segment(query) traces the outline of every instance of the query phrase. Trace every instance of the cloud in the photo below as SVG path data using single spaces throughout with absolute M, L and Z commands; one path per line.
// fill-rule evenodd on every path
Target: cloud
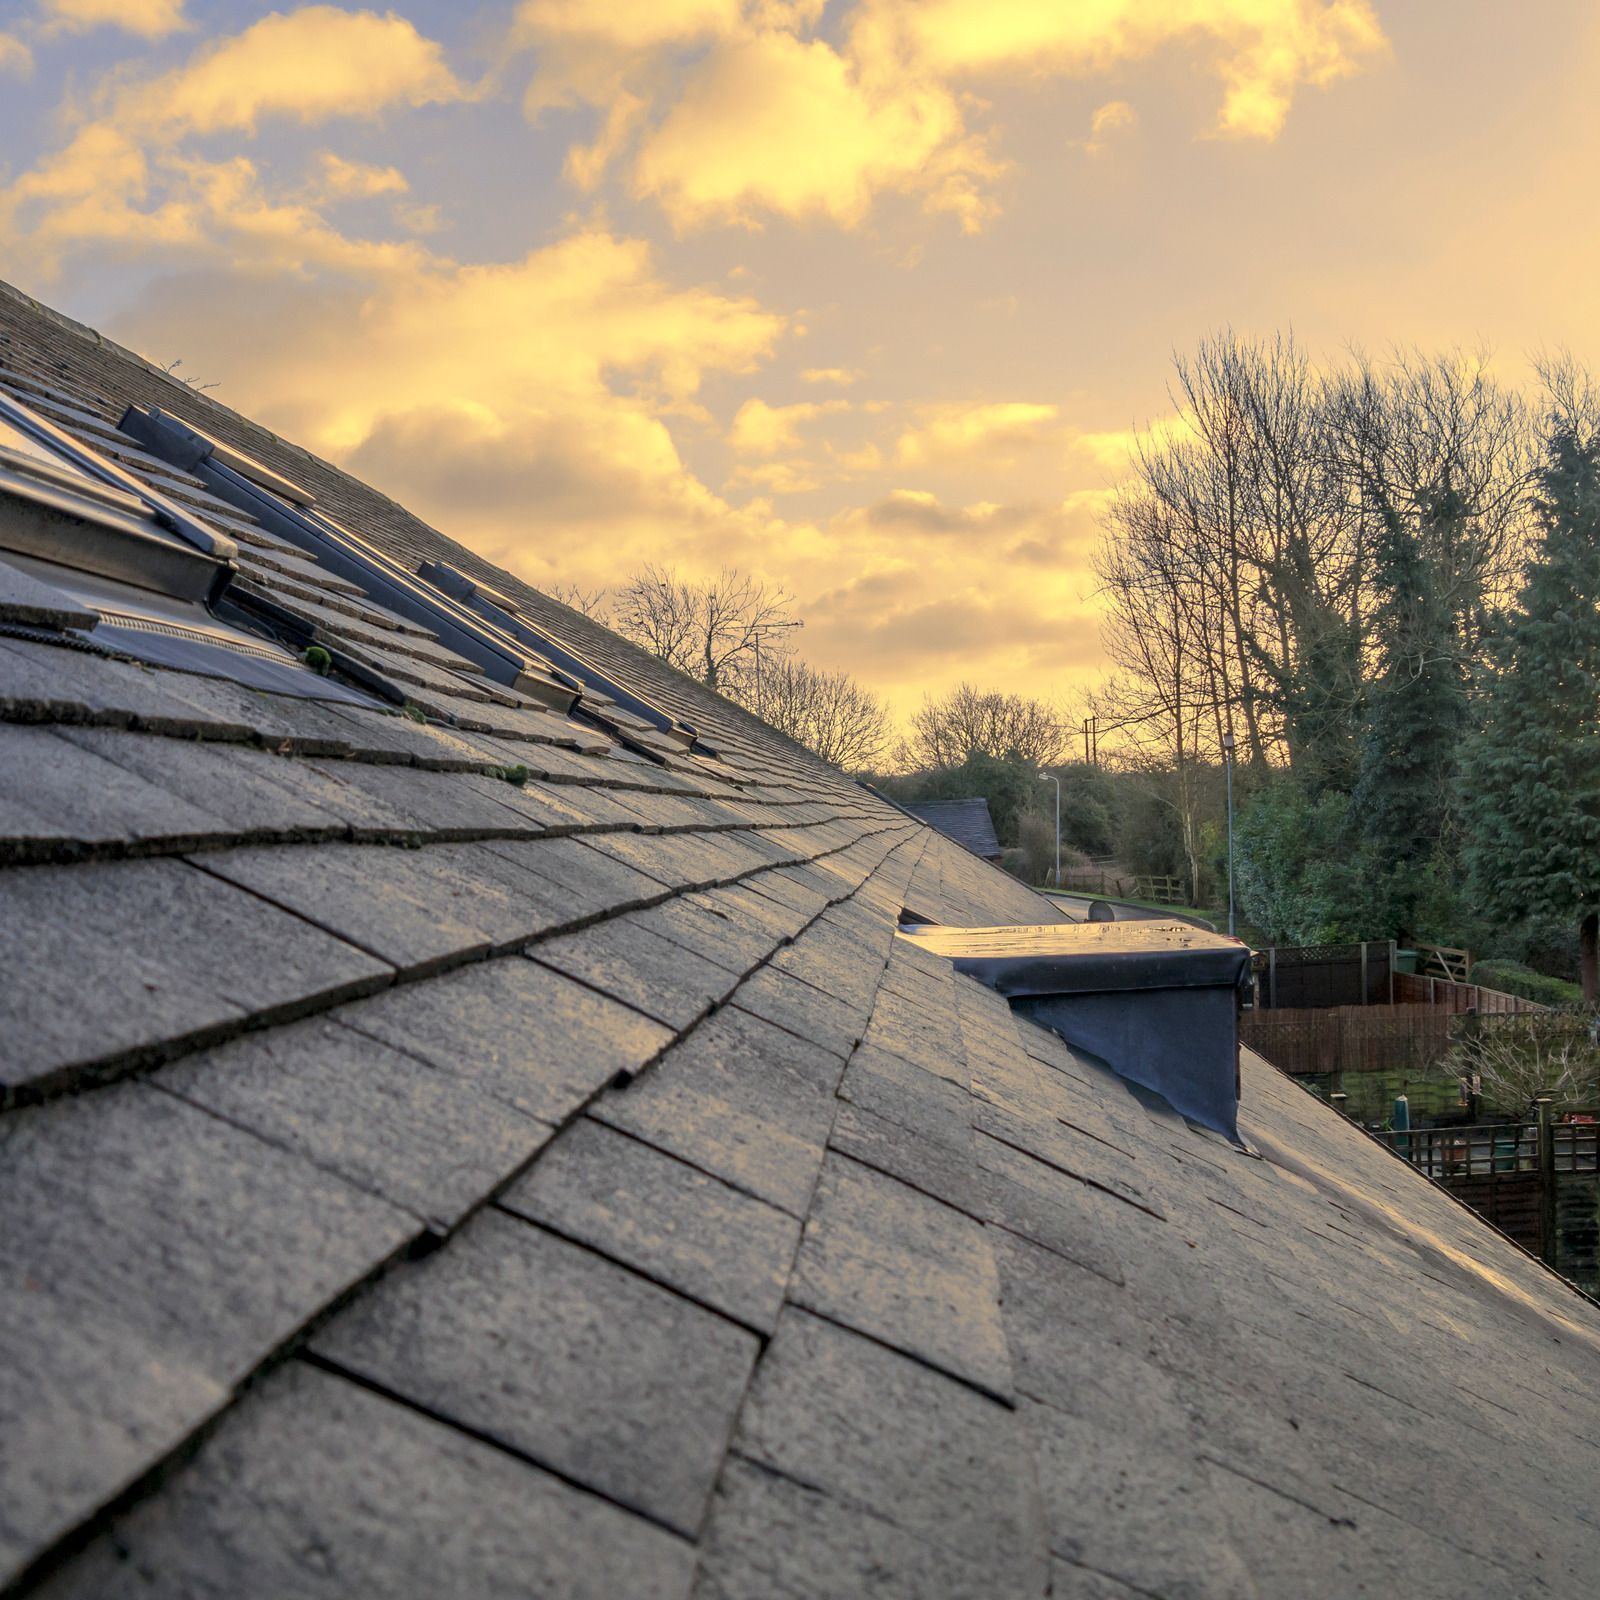
M 253 133 L 263 118 L 278 118 L 310 125 L 338 118 L 371 118 L 393 105 L 418 106 L 464 99 L 470 92 L 445 65 L 441 47 L 396 13 L 353 12 L 326 5 L 311 5 L 290 13 L 270 13 L 238 34 L 203 45 L 186 64 L 145 83 L 123 84 L 111 91 L 109 121 L 165 138 L 230 131 Z
M 1133 106 L 1122 100 L 1115 100 L 1099 106 L 1091 116 L 1090 137 L 1080 145 L 1088 155 L 1099 155 L 1106 149 L 1111 137 L 1117 132 L 1137 126 L 1138 114 Z
M 23 76 L 29 75 L 33 67 L 32 51 L 21 39 L 10 33 L 0 32 L 0 73 L 13 72 Z
M 327 199 L 362 198 L 391 194 L 403 194 L 409 191 L 408 179 L 395 166 L 382 167 L 344 158 L 332 151 L 323 151 L 319 158 L 319 173 L 312 190 L 317 197 Z
M 349 240 L 332 229 L 316 208 L 334 199 L 404 191 L 404 175 L 325 153 L 318 179 L 273 190 L 255 163 L 239 153 L 220 160 L 197 152 L 194 141 L 202 136 L 250 137 L 267 118 L 312 125 L 463 98 L 471 93 L 446 67 L 440 46 L 397 15 L 311 5 L 289 14 L 271 13 L 237 34 L 210 41 L 194 51 L 186 63 L 152 78 L 109 73 L 87 99 L 88 112 L 67 123 L 67 141 L 0 191 L 0 230 L 9 264 L 47 278 L 72 251 L 225 248 L 301 267 L 309 263 L 378 267 L 411 246 Z
M 958 212 L 967 226 L 978 227 L 987 209 L 975 181 L 998 170 L 977 141 L 962 134 L 962 111 L 956 97 L 940 83 L 892 73 L 863 76 L 825 41 L 775 32 L 730 40 L 711 53 L 691 76 L 662 122 L 643 137 L 632 177 L 635 194 L 657 198 L 679 228 L 710 222 L 753 223 L 762 211 L 802 219 L 816 215 L 846 228 L 861 223 L 880 189 L 921 192 L 930 207 Z
M 772 455 L 800 448 L 799 425 L 822 415 L 850 409 L 849 401 L 804 402 L 774 407 L 756 397 L 743 403 L 733 420 L 728 437 L 729 444 L 737 453 L 751 455 Z
M 1362 69 L 1386 49 L 1386 39 L 1370 0 L 1098 0 L 1092 4 L 1040 5 L 1034 0 L 867 0 L 865 7 L 878 51 L 902 57 L 946 78 L 1093 76 L 1175 45 L 1200 50 L 1225 89 L 1215 131 L 1226 136 L 1273 139 L 1281 129 L 1296 91 L 1303 86 L 1319 87 Z
M 184 0 L 43 0 L 43 16 L 47 30 L 84 31 L 103 25 L 114 26 L 153 41 L 189 27 L 189 23 L 184 14 Z
M 836 367 L 828 368 L 805 368 L 799 374 L 801 381 L 808 384 L 847 387 L 857 382 L 863 375 L 859 369 L 851 369 Z
M 896 461 L 906 466 L 941 465 L 961 458 L 984 457 L 995 465 L 1005 465 L 1019 454 L 1061 437 L 1056 405 L 1007 401 L 998 403 L 928 405 L 917 408 L 918 423 L 901 433 L 895 448 Z
M 756 5 L 743 12 L 733 0 L 633 0 L 599 7 L 572 0 L 524 0 L 515 38 L 538 51 L 538 66 L 525 103 L 530 116 L 556 104 L 605 108 L 594 142 L 568 151 L 568 176 L 589 190 L 631 149 L 631 194 L 656 199 L 679 231 L 710 225 L 759 226 L 768 215 L 858 228 L 884 194 L 904 194 L 976 233 L 998 209 L 996 185 L 1008 167 L 995 153 L 997 129 L 974 124 L 987 110 L 977 95 L 1005 82 L 1094 78 L 1170 49 L 1200 56 L 1224 90 L 1212 132 L 1221 137 L 1271 139 L 1280 132 L 1296 93 L 1362 70 L 1388 48 L 1371 0 L 1114 0 L 1048 5 L 1035 0 L 863 0 L 841 16 L 836 38 L 808 34 L 821 6 Z M 1111 101 L 1097 111 L 1086 148 L 1095 151 L 1135 117 L 1126 101 Z

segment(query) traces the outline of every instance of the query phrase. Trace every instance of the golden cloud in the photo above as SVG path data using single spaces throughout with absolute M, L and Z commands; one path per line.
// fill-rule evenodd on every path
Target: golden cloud
M 607 109 L 596 139 L 568 154 L 568 174 L 580 187 L 593 188 L 633 141 L 631 192 L 656 199 L 679 230 L 709 224 L 756 226 L 768 214 L 858 227 L 884 192 L 914 195 L 928 211 L 950 213 L 971 233 L 998 208 L 993 188 L 1006 165 L 992 154 L 993 132 L 969 127 L 972 87 L 1007 78 L 1091 77 L 1171 48 L 1200 52 L 1225 89 L 1214 131 L 1227 137 L 1276 138 L 1297 92 L 1363 70 L 1387 45 L 1370 0 L 1095 0 L 1048 6 L 1036 0 L 864 0 L 846 15 L 838 43 L 805 33 L 821 7 L 757 6 L 742 14 L 732 0 L 634 0 L 598 7 L 575 0 L 527 0 L 519 12 L 519 40 L 538 46 L 541 61 L 526 103 L 531 115 L 554 104 L 590 104 Z M 1126 101 L 1101 106 L 1085 148 L 1096 152 L 1110 133 L 1135 119 Z
M 319 158 L 319 171 L 313 192 L 319 197 L 332 199 L 373 197 L 388 194 L 405 194 L 409 189 L 408 179 L 394 166 L 383 167 L 346 159 L 332 151 L 323 151 Z
M 817 417 L 850 409 L 849 401 L 804 402 L 774 407 L 756 397 L 743 403 L 733 420 L 728 436 L 729 445 L 738 453 L 752 455 L 771 455 L 800 448 L 799 429 L 801 424 Z
M 184 14 L 184 0 L 44 0 L 43 15 L 47 27 L 77 32 L 104 25 L 114 26 L 148 39 L 160 38 L 190 26 Z
M 988 170 L 975 143 L 963 139 L 960 104 L 942 85 L 888 77 L 867 81 L 825 42 L 776 32 L 734 39 L 711 53 L 690 78 L 663 121 L 643 137 L 633 172 L 634 193 L 657 198 L 678 227 L 713 221 L 751 223 L 762 210 L 794 217 L 821 216 L 846 227 L 863 220 L 877 191 L 887 188 L 926 191 L 939 204 L 956 210 L 968 198 L 975 220 L 983 209 L 974 189 L 960 187 L 964 175 Z
M 902 432 L 895 446 L 896 460 L 906 466 L 940 465 L 960 458 L 983 457 L 998 465 L 1014 460 L 1018 453 L 1050 442 L 1062 436 L 1056 405 L 1004 401 L 1000 403 L 927 405 L 917 408 L 918 424 Z
M 441 47 L 396 13 L 350 12 L 328 5 L 311 5 L 290 13 L 270 13 L 236 35 L 202 46 L 186 64 L 143 84 L 121 85 L 112 91 L 109 120 L 165 138 L 234 130 L 252 134 L 262 117 L 279 117 L 309 125 L 344 117 L 371 117 L 393 105 L 417 106 L 466 98 L 469 92 L 446 66 Z
M 26 77 L 32 71 L 33 59 L 31 50 L 21 39 L 10 33 L 0 32 L 0 72 L 14 72 Z

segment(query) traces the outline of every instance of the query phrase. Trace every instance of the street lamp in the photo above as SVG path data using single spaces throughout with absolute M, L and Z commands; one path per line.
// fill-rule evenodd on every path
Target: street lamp
M 1061 887 L 1061 794 L 1059 777 L 1051 774 L 1039 773 L 1039 781 L 1052 781 L 1055 785 L 1055 870 L 1054 877 L 1055 887 L 1059 891 Z
M 1229 731 L 1223 733 L 1221 741 L 1225 764 L 1227 800 L 1228 866 L 1228 933 L 1230 937 L 1235 937 L 1234 857 L 1233 776 L 1233 765 L 1235 745 L 1234 735 Z

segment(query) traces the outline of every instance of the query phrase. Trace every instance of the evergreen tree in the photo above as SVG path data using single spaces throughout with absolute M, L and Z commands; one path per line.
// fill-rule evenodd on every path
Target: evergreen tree
M 1378 598 L 1369 626 L 1377 649 L 1377 678 L 1369 689 L 1359 777 L 1352 798 L 1352 819 L 1379 866 L 1388 870 L 1391 920 L 1396 933 L 1405 938 L 1415 932 L 1419 901 L 1431 868 L 1454 844 L 1453 818 L 1461 743 L 1467 720 L 1466 679 L 1456 620 L 1432 552 L 1454 545 L 1468 511 L 1461 497 L 1448 484 L 1422 499 L 1420 526 L 1414 529 L 1387 507 L 1373 554 L 1373 582 Z
M 1524 585 L 1495 640 L 1481 729 L 1472 741 L 1466 759 L 1467 860 L 1479 907 L 1504 924 L 1539 914 L 1561 916 L 1580 925 L 1584 1002 L 1595 1005 L 1600 896 L 1600 446 L 1563 427 L 1550 440 L 1536 503 L 1540 533 Z

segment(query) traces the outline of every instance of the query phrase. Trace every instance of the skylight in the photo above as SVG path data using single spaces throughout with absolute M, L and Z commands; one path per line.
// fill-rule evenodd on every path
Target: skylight
M 369 703 L 366 697 L 308 671 L 280 644 L 235 627 L 214 613 L 236 571 L 234 542 L 12 398 L 0 393 L 0 565 L 17 576 L 0 585 L 0 628 L 37 637 L 63 634 L 134 659 L 307 697 Z M 27 596 L 7 605 L 4 595 Z
M 217 441 L 193 425 L 155 408 L 130 407 L 119 422 L 120 430 L 156 456 L 197 476 L 211 493 L 249 515 L 267 529 L 309 551 L 329 572 L 359 586 L 377 605 L 428 628 L 442 645 L 476 665 L 489 678 L 563 715 L 580 715 L 633 749 L 657 761 L 692 750 L 714 755 L 696 742 L 695 730 L 599 671 L 581 655 L 530 622 L 509 600 L 443 563 L 427 562 L 416 574 L 338 523 L 304 490 L 252 458 Z

